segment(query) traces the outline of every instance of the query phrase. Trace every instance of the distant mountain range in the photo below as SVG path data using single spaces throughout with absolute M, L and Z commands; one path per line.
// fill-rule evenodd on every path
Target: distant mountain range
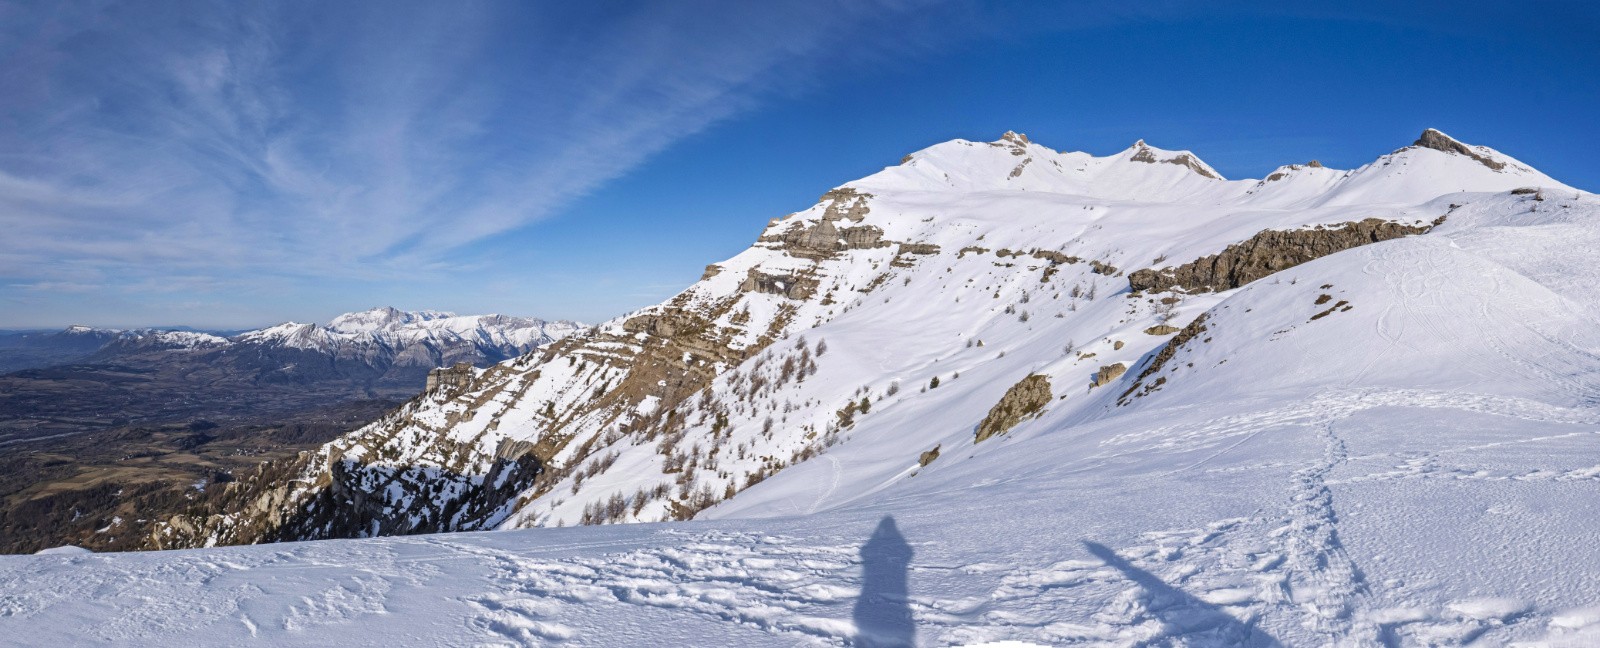
M 72 326 L 60 331 L 0 332 L 0 373 L 71 364 L 195 364 L 227 367 L 232 378 L 263 383 L 305 383 L 338 378 L 373 387 L 419 387 L 429 369 L 461 362 L 484 365 L 515 357 L 584 328 L 581 323 L 499 315 L 460 315 L 437 311 L 402 311 L 387 306 L 338 316 L 326 325 L 290 322 L 228 336 L 189 329 L 142 329 L 122 330 Z
M 26 550 L 71 539 L 100 549 L 133 548 L 143 535 L 121 528 L 95 535 L 103 520 L 122 519 L 137 528 L 150 512 L 180 510 L 196 492 L 194 485 L 230 480 L 233 471 L 251 468 L 262 459 L 289 456 L 372 420 L 423 389 L 432 368 L 463 363 L 484 366 L 519 356 L 585 328 L 579 323 L 497 315 L 458 316 L 451 313 L 377 308 L 338 316 L 326 325 L 290 323 L 234 334 L 172 329 L 111 330 L 77 326 L 58 331 L 9 332 L 0 337 L 0 396 L 0 532 L 0 552 Z

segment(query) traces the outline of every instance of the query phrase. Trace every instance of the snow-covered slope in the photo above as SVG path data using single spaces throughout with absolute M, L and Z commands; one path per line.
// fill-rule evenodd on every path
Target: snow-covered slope
M 862 433 L 866 420 L 915 421 L 921 435 L 898 435 L 877 451 L 909 457 L 971 437 L 964 425 L 930 426 L 959 411 L 975 425 L 1010 386 L 1032 373 L 1046 377 L 1056 398 L 1049 411 L 1089 412 L 1143 398 L 1166 376 L 1128 377 L 1093 392 L 1088 387 L 1129 368 L 1139 373 L 1180 326 L 1219 304 L 1229 289 L 1300 262 L 1370 242 L 1429 231 L 1455 213 L 1498 213 L 1550 197 L 1587 206 L 1579 193 L 1487 147 L 1469 147 L 1430 129 L 1416 142 L 1356 171 L 1340 172 L 1315 164 L 1284 167 L 1262 180 L 1227 181 L 1191 153 L 1160 150 L 1141 142 L 1108 158 L 1052 151 L 1011 132 L 990 144 L 954 140 L 911 154 L 900 165 L 829 191 L 815 207 L 772 222 L 753 248 L 716 265 L 678 297 L 481 373 L 452 389 L 439 390 L 291 465 L 266 470 L 251 485 L 283 503 L 266 514 L 227 511 L 207 522 L 181 521 L 156 540 L 165 546 L 600 522 L 683 519 Z M 874 453 L 870 485 L 829 490 L 829 497 L 859 498 L 910 473 Z M 785 509 L 752 493 L 711 515 L 812 513 L 825 503 Z M 334 329 L 273 330 L 307 345 Z M 350 318 L 350 330 L 379 329 L 390 317 Z M 1189 286 L 1190 293 L 1139 294 L 1171 285 Z M 424 314 L 409 317 L 423 325 L 447 320 Z M 935 377 L 944 383 L 936 398 L 926 395 Z
M 1355 172 L 1291 164 L 1261 180 L 1226 181 L 1193 155 L 1139 145 L 1110 157 L 1054 152 L 1011 133 L 994 143 L 948 142 L 911 154 L 903 164 L 828 192 L 817 206 L 773 222 L 757 243 L 675 298 L 421 396 L 390 416 L 298 460 L 243 478 L 205 516 L 175 517 L 154 540 L 166 546 L 689 518 L 697 522 L 206 551 L 200 564 L 163 556 L 8 559 L 0 578 L 34 582 L 102 572 L 98 587 L 187 564 L 176 579 L 240 593 L 160 637 L 199 637 L 220 627 L 287 640 L 346 636 L 367 613 L 429 609 L 431 621 L 377 629 L 364 640 L 662 643 L 915 642 L 932 645 L 1002 640 L 1109 645 L 1454 645 L 1543 640 L 1581 646 L 1600 637 L 1593 535 L 1600 534 L 1599 282 L 1600 202 L 1496 152 L 1433 132 Z M 152 612 L 117 595 L 58 601 L 33 593 L 8 598 L 13 621 L 31 629 L 75 614 Z M 280 590 L 250 592 L 251 571 L 268 567 L 295 580 Z

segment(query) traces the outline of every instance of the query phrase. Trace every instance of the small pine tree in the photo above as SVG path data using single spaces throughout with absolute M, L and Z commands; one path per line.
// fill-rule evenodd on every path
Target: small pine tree
M 935 375 L 930 381 L 929 385 L 929 389 L 935 389 L 939 386 L 940 382 L 939 378 Z
M 867 396 L 863 396 L 860 401 L 858 407 L 859 411 L 863 414 L 869 413 L 871 406 L 871 402 Z

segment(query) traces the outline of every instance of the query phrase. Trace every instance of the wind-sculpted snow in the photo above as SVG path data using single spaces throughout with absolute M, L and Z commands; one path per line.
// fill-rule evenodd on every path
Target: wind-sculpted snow
M 606 645 L 961 645 L 1012 640 L 1048 645 L 1584 645 L 1600 638 L 1596 592 L 1600 489 L 1600 273 L 1583 241 L 1600 241 L 1600 202 L 1484 147 L 1408 146 L 1352 173 L 1305 165 L 1268 180 L 1222 181 L 1192 154 L 1141 147 L 1107 158 L 1051 151 L 1012 134 L 995 143 L 949 142 L 912 154 L 903 164 L 831 192 L 816 206 L 772 223 L 760 240 L 675 298 L 476 374 L 460 392 L 437 391 L 299 461 L 290 473 L 240 481 L 235 506 L 190 517 L 165 539 L 177 545 L 539 526 L 545 529 L 208 550 L 199 556 L 252 556 L 305 580 L 273 591 L 235 593 L 210 625 L 152 633 L 147 641 L 257 633 L 269 640 Z M 1135 293 L 1118 269 L 1161 268 L 1218 253 L 1257 234 L 1368 220 L 1431 228 L 1425 233 L 1336 251 L 1220 293 Z M 57 620 L 138 612 L 139 600 L 115 593 L 58 599 L 24 588 L 0 602 L 1 620 L 50 642 Z M 45 581 L 184 563 L 161 556 L 44 556 L 0 562 L 0 579 Z M 1007 431 L 976 443 L 979 424 L 1015 384 L 1032 376 L 1046 387 Z M 245 570 L 182 574 L 211 593 L 261 582 Z M 359 568 L 361 551 L 389 552 L 424 584 L 398 580 L 397 568 Z M 426 622 L 370 623 L 379 608 L 396 619 L 427 606 Z M 871 226 L 873 236 L 829 242 L 814 234 Z M 328 624 L 288 627 L 316 610 Z

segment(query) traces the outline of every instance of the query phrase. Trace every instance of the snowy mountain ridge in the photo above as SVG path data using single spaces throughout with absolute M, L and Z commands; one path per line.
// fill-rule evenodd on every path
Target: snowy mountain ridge
M 1354 171 L 1288 166 L 1263 180 L 1225 180 L 1191 152 L 1159 150 L 1143 142 L 1107 157 L 1053 151 L 1012 132 L 988 144 L 954 140 L 912 153 L 902 164 L 829 191 L 815 207 L 772 222 L 750 250 L 708 268 L 702 280 L 668 302 L 611 321 L 546 349 L 481 372 L 462 393 L 431 393 L 290 469 L 316 488 L 280 493 L 302 526 L 286 530 L 277 520 L 224 520 L 201 543 L 612 521 L 683 519 L 837 443 L 864 410 L 895 407 L 887 391 L 977 371 L 1009 386 L 998 358 L 979 359 L 985 341 L 1049 338 L 1058 352 L 1030 351 L 1029 372 L 1047 375 L 1057 391 L 1095 373 L 1134 370 L 1186 323 L 1220 302 L 1208 291 L 1155 298 L 1130 289 L 1128 275 L 1165 278 L 1157 266 L 1203 260 L 1269 232 L 1305 258 L 1287 261 L 1283 250 L 1229 264 L 1262 264 L 1264 274 L 1348 247 L 1430 230 L 1465 203 L 1528 186 L 1581 199 L 1578 192 L 1490 148 L 1466 147 L 1431 129 L 1417 141 Z M 1121 388 L 1060 393 L 1061 407 L 1086 408 Z M 963 405 L 977 419 L 1002 395 L 982 389 Z M 829 360 L 798 341 L 803 334 L 849 350 Z M 859 337 L 899 352 L 852 348 Z M 616 484 L 592 477 L 613 471 L 629 477 Z M 912 456 L 946 441 L 901 449 Z M 878 358 L 870 371 L 855 364 L 857 357 Z M 348 492 L 370 493 L 352 510 Z M 1196 270 L 1175 266 L 1170 277 Z M 913 321 L 916 333 L 897 330 Z
M 390 307 L 379 307 L 340 315 L 325 325 L 287 322 L 226 337 L 205 332 L 159 329 L 100 329 L 77 324 L 62 331 L 61 335 L 95 335 L 108 340 L 101 356 L 138 351 L 213 351 L 230 347 L 311 351 L 341 357 L 394 357 L 398 362 L 441 367 L 420 350 L 430 349 L 437 352 L 470 347 L 487 351 L 490 357 L 513 357 L 585 328 L 584 324 L 563 320 L 553 321 L 493 314 L 462 316 L 442 311 L 403 311 Z
M 400 348 L 416 345 L 443 345 L 467 343 L 508 349 L 507 356 L 515 355 L 582 329 L 585 325 L 568 321 L 554 321 L 499 315 L 462 316 L 442 311 L 401 311 L 387 306 L 336 316 L 327 326 L 289 322 L 241 334 L 233 341 L 336 353 L 373 346 Z
M 1600 636 L 1593 586 L 1600 482 L 1600 264 L 1600 201 L 1499 153 L 1433 132 L 1354 171 L 1288 164 L 1260 180 L 1224 180 L 1193 154 L 1141 146 L 1107 157 L 1052 151 L 1011 132 L 992 143 L 949 141 L 912 154 L 900 165 L 828 191 L 814 207 L 772 221 L 750 249 L 712 266 L 680 295 L 433 389 L 364 429 L 208 493 L 207 506 L 169 520 L 151 536 L 151 547 L 184 547 L 485 529 L 546 529 L 230 549 L 129 558 L 45 557 L 0 565 L 0 584 L 76 573 L 102 589 L 113 575 L 166 570 L 214 595 L 263 566 L 296 580 L 280 592 L 246 593 L 162 635 L 192 638 L 224 626 L 253 635 L 421 639 L 535 644 L 571 640 L 630 646 L 669 642 L 963 645 L 1005 640 L 1084 645 L 1592 645 Z M 81 603 L 29 593 L 8 602 L 14 618 L 66 618 L 84 606 L 142 612 L 105 596 Z M 357 624 L 378 611 L 426 607 L 432 625 Z M 695 519 L 684 525 L 612 524 Z

